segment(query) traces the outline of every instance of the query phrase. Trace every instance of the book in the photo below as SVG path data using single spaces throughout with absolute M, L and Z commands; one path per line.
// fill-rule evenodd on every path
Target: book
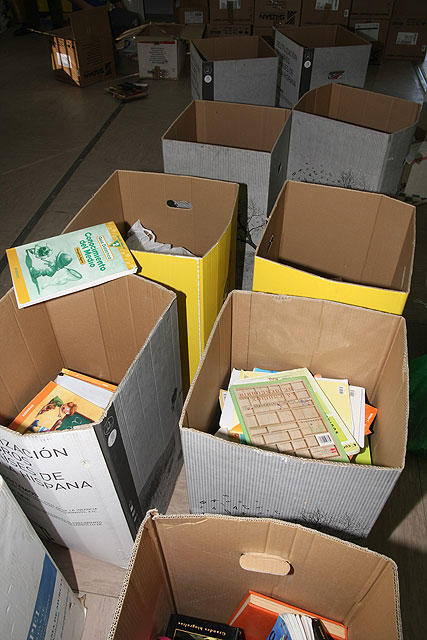
M 111 398 L 117 388 L 117 386 L 71 370 L 63 368 L 54 381 L 57 384 L 100 407 L 106 409 Z
M 241 629 L 230 625 L 184 615 L 171 614 L 165 635 L 169 640 L 214 640 L 218 639 L 225 640 L 244 640 L 244 635 Z
M 320 619 L 324 627 L 334 640 L 347 640 L 347 627 L 343 624 L 313 612 L 308 611 L 290 604 L 254 591 L 250 590 L 228 620 L 228 624 L 240 627 L 244 631 L 246 640 L 266 640 L 274 626 L 279 614 L 297 614 Z
M 352 432 L 357 442 L 362 449 L 364 445 L 365 417 L 365 388 L 358 386 L 350 385 L 350 399 L 352 419 Z
M 34 433 L 70 429 L 83 424 L 87 424 L 98 421 L 104 412 L 102 408 L 51 381 L 44 387 L 18 415 L 8 427 L 13 430 L 21 433 L 30 432 Z
M 348 462 L 348 458 L 340 441 L 332 428 L 327 415 L 312 388 L 310 380 L 304 374 L 294 376 L 276 377 L 269 380 L 256 380 L 230 386 L 229 390 L 246 442 L 264 448 L 282 453 L 310 458 Z
M 22 308 L 97 285 L 136 272 L 138 267 L 113 221 L 97 225 L 6 250 L 18 307 Z

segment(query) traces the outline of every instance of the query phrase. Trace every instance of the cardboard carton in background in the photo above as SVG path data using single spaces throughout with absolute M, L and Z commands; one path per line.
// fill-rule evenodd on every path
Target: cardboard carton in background
M 114 50 L 110 24 L 106 7 L 97 7 L 86 11 L 73 12 L 70 16 L 70 26 L 48 32 L 44 35 L 48 36 L 50 52 L 51 64 L 57 80 L 68 82 L 83 87 L 111 78 L 115 75 Z
M 398 188 L 406 157 L 416 128 L 421 106 L 417 103 L 338 84 L 330 84 L 308 91 L 293 108 L 287 174 L 287 179 L 325 184 L 394 195 Z
M 302 2 L 302 0 L 255 0 L 254 23 L 254 27 L 262 27 L 283 26 L 288 25 L 299 26 Z
M 148 24 L 142 29 L 140 34 L 136 38 L 138 54 L 139 73 L 140 77 L 156 79 L 162 78 L 167 79 L 178 79 L 182 72 L 185 64 L 186 56 L 186 45 L 185 41 L 181 36 L 183 29 L 183 25 L 167 24 Z
M 251 289 L 255 248 L 261 236 L 267 216 L 285 179 L 289 137 L 290 111 L 285 109 L 211 101 L 194 101 L 180 115 L 162 137 L 162 147 L 165 172 L 184 175 L 194 175 L 240 183 L 237 235 L 237 285 Z
M 264 517 L 275 517 L 304 524 L 348 538 L 364 538 L 369 534 L 405 464 L 408 410 L 408 376 L 405 320 L 399 316 L 323 300 L 289 297 L 234 290 L 228 297 L 213 329 L 198 372 L 184 405 L 180 423 L 190 508 L 191 513 L 220 513 Z M 218 402 L 219 389 L 227 387 L 232 368 L 251 370 L 255 367 L 280 371 L 304 366 L 326 377 L 346 378 L 353 384 L 365 387 L 369 402 L 379 409 L 371 440 L 372 466 L 316 460 L 276 453 L 212 436 L 218 428 L 219 417 Z
M 302 7 L 300 26 L 317 25 L 336 25 L 347 26 L 350 13 L 351 0 L 303 0 Z
M 392 15 L 392 18 L 405 17 L 413 17 L 426 18 L 426 5 L 424 0 L 394 0 Z
M 385 19 L 377 19 L 367 15 L 356 18 L 350 17 L 349 24 L 349 29 L 359 36 L 371 44 L 371 52 L 369 60 L 369 64 L 380 64 L 384 61 L 386 43 L 391 20 Z
M 253 291 L 326 299 L 397 314 L 401 314 L 409 293 L 415 249 L 415 207 L 383 195 L 306 183 L 287 181 L 273 208 L 255 257 Z M 325 250 L 326 247 L 334 247 L 333 251 Z
M 250 589 L 341 622 L 348 626 L 350 638 L 364 638 L 367 632 L 373 637 L 397 640 L 402 639 L 397 568 L 391 559 L 371 551 L 300 526 L 272 520 L 231 517 L 181 515 L 177 516 L 160 516 L 153 512 L 148 514 L 137 539 L 129 572 L 124 583 L 109 640 L 133 640 L 155 637 L 164 633 L 171 614 L 177 611 L 195 617 L 226 622 Z M 289 575 L 271 573 L 272 563 L 291 564 Z M 190 563 L 193 571 L 187 571 Z M 351 581 L 348 570 L 351 566 Z
M 210 23 L 228 23 L 232 24 L 236 23 L 253 24 L 254 18 L 254 0 L 209 0 L 210 14 Z
M 2 614 L 2 635 L 9 640 L 22 640 L 22 638 L 36 638 L 40 640 L 80 640 L 85 622 L 85 609 L 63 577 L 49 555 L 1 476 L 0 477 L 0 519 L 2 524 L 1 535 L 0 562 L 2 569 L 0 577 L 0 607 Z
M 406 18 L 402 17 L 393 17 L 391 21 L 386 44 L 385 53 L 385 59 L 405 60 L 423 62 L 425 58 L 427 49 L 427 14 L 423 17 L 410 17 Z
M 210 38 L 214 37 L 247 36 L 252 35 L 252 25 L 240 24 L 233 24 L 225 23 L 223 24 L 217 23 L 213 24 L 208 24 L 206 30 L 206 36 L 204 37 Z
M 179 24 L 205 24 L 209 22 L 209 9 L 208 0 L 175 0 L 175 21 Z
M 396 0 L 352 0 L 350 15 L 350 19 L 354 20 L 355 19 L 370 17 L 371 22 L 374 18 L 378 20 L 390 19 L 392 15 L 393 5 Z
M 133 251 L 141 275 L 162 283 L 177 293 L 183 387 L 186 392 L 197 369 L 203 350 L 216 317 L 227 294 L 234 287 L 238 185 L 180 176 L 128 171 L 116 171 L 102 186 L 67 226 L 66 232 L 90 226 L 96 221 L 114 220 L 125 238 L 128 230 L 139 218 L 144 226 L 154 231 L 158 241 L 184 247 L 194 253 L 194 257 L 150 253 L 141 251 Z
M 215 100 L 227 102 L 236 102 L 267 106 L 275 106 L 278 65 L 278 56 L 272 47 L 262 38 L 258 36 L 240 36 L 195 40 L 191 42 L 190 53 L 192 97 L 197 100 Z
M 101 560 L 123 567 L 128 563 L 134 538 L 147 507 L 160 503 L 167 508 L 182 461 L 178 427 L 182 398 L 176 295 L 172 292 L 135 274 L 82 291 L 18 310 L 13 289 L 0 300 L 0 323 L 4 330 L 0 337 L 0 371 L 3 382 L 0 386 L 0 442 L 0 470 L 25 513 L 43 537 Z M 7 428 L 13 419 L 50 380 L 54 379 L 64 367 L 119 385 L 99 421 L 70 430 L 22 435 Z
M 289 27 L 279 27 L 275 29 L 275 49 L 280 56 L 279 71 L 279 105 L 291 109 L 303 94 L 312 89 L 327 83 L 336 82 L 359 87 L 364 87 L 371 47 L 364 39 L 351 33 L 342 27 L 330 25 L 330 26 L 315 26 L 295 28 Z

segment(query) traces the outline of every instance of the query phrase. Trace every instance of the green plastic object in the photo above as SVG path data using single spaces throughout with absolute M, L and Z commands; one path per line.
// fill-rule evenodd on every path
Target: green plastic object
M 427 354 L 409 361 L 409 386 L 410 406 L 409 417 L 408 440 L 408 450 L 427 458 Z

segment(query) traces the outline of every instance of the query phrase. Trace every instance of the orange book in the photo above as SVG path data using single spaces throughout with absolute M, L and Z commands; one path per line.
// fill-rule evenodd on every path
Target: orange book
M 294 606 L 250 590 L 231 617 L 228 621 L 229 625 L 236 626 L 244 629 L 246 640 L 267 640 L 270 633 L 274 626 L 279 614 L 284 613 L 300 614 L 320 619 L 331 636 L 336 640 L 347 640 L 347 627 L 340 623 L 329 619 L 316 613 L 310 612 Z
M 365 435 L 368 435 L 372 433 L 371 428 L 370 430 L 371 425 L 375 418 L 378 412 L 378 410 L 374 407 L 368 404 L 365 404 Z

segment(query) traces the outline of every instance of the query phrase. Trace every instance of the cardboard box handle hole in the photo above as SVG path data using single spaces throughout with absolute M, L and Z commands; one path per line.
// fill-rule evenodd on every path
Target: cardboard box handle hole
M 292 565 L 282 557 L 261 553 L 250 552 L 252 553 L 245 553 L 240 556 L 239 563 L 244 570 L 283 576 L 293 573 Z
M 169 199 L 166 203 L 168 207 L 177 209 L 190 210 L 192 209 L 192 203 L 188 201 L 182 201 Z

